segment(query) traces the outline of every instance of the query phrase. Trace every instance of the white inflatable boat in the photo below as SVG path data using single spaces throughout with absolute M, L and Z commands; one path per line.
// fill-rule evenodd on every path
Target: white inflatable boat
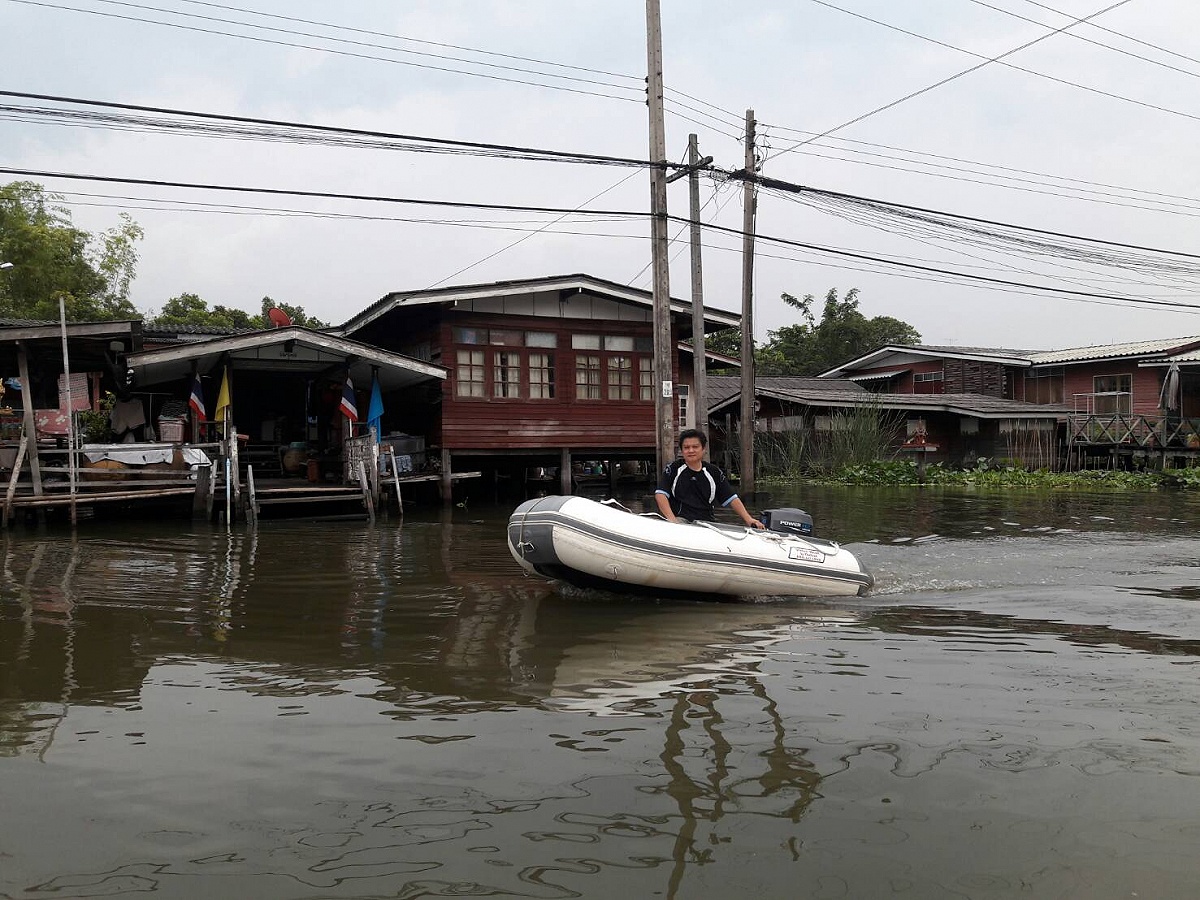
M 580 496 L 547 496 L 522 503 L 509 518 L 507 539 L 511 554 L 526 572 L 580 586 L 646 592 L 658 595 L 801 596 L 818 597 L 863 595 L 873 584 L 873 579 L 852 553 L 836 543 L 802 534 L 804 528 L 811 529 L 811 520 L 800 510 L 767 510 L 771 531 L 716 523 L 670 523 L 655 514 L 637 515 L 610 501 L 603 504 Z

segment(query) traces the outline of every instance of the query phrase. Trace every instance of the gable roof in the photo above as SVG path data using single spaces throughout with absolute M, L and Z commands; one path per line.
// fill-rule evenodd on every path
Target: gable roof
M 1034 353 L 1029 358 L 1032 365 L 1061 364 L 1127 358 L 1164 357 L 1184 352 L 1200 347 L 1200 336 L 1189 336 L 1164 339 L 1092 346 Z
M 500 299 L 514 295 L 527 295 L 537 293 L 558 293 L 561 300 L 575 294 L 593 295 L 649 309 L 653 309 L 653 298 L 651 292 L 585 274 L 573 274 L 538 278 L 512 280 L 409 291 L 391 292 L 344 323 L 337 329 L 340 334 L 354 333 L 393 309 L 429 304 L 451 305 L 479 300 Z M 741 315 L 706 306 L 704 314 L 706 325 L 716 328 L 739 327 Z M 691 302 L 672 298 L 669 306 L 673 314 L 691 316 Z
M 200 372 L 209 372 L 221 365 L 227 353 L 235 369 L 269 371 L 311 371 L 322 368 L 345 367 L 356 384 L 362 387 L 370 386 L 373 373 L 377 368 L 381 390 L 396 390 L 432 379 L 445 379 L 447 372 L 442 367 L 348 339 L 298 326 L 284 327 L 237 334 L 135 353 L 126 357 L 127 366 L 137 372 L 142 383 L 157 384 L 189 377 L 194 365 Z
M 756 396 L 771 398 L 800 405 L 844 409 L 863 407 L 885 410 L 921 412 L 943 412 L 983 419 L 1060 419 L 1072 412 L 1067 406 L 1058 404 L 1036 404 L 969 393 L 947 394 L 884 394 L 849 388 L 843 382 L 831 389 L 828 380 L 824 386 L 800 386 L 788 389 L 771 389 L 756 385 Z M 741 400 L 738 394 L 710 406 L 709 415 L 735 405 Z
M 992 348 L 924 345 L 886 345 L 819 374 L 818 378 L 839 378 L 852 371 L 886 365 L 892 367 L 920 358 L 949 358 L 1021 366 L 1029 366 L 1029 356 L 1037 351 Z

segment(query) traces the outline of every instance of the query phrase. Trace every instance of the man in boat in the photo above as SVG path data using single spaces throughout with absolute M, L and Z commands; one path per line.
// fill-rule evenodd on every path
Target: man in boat
M 688 429 L 681 432 L 679 442 L 681 457 L 667 466 L 661 474 L 655 496 L 656 504 L 661 515 L 669 521 L 715 521 L 714 508 L 716 504 L 732 509 L 748 527 L 765 528 L 764 524 L 752 517 L 720 468 L 703 460 L 707 441 L 705 434 L 697 429 Z

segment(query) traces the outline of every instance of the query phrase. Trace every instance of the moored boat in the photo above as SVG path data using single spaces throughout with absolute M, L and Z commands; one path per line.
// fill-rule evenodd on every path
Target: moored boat
M 655 514 L 638 515 L 612 502 L 600 503 L 583 497 L 554 495 L 526 501 L 513 512 L 508 523 L 508 546 L 515 560 L 529 573 L 579 586 L 669 595 L 782 596 L 830 597 L 863 595 L 873 584 L 873 578 L 852 553 L 837 543 L 797 532 L 811 523 L 800 511 L 776 511 L 768 531 L 710 522 L 670 523 Z

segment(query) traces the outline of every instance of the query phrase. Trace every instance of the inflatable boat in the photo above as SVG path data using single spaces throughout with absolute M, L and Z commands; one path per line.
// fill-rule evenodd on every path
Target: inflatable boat
M 527 573 L 584 587 L 667 596 L 689 595 L 830 597 L 863 595 L 873 584 L 873 578 L 852 553 L 834 542 L 811 536 L 811 518 L 801 510 L 787 509 L 764 511 L 765 530 L 712 522 L 672 523 L 655 514 L 635 514 L 611 500 L 602 503 L 578 496 L 547 496 L 524 502 L 510 515 L 506 541 L 513 557 Z

